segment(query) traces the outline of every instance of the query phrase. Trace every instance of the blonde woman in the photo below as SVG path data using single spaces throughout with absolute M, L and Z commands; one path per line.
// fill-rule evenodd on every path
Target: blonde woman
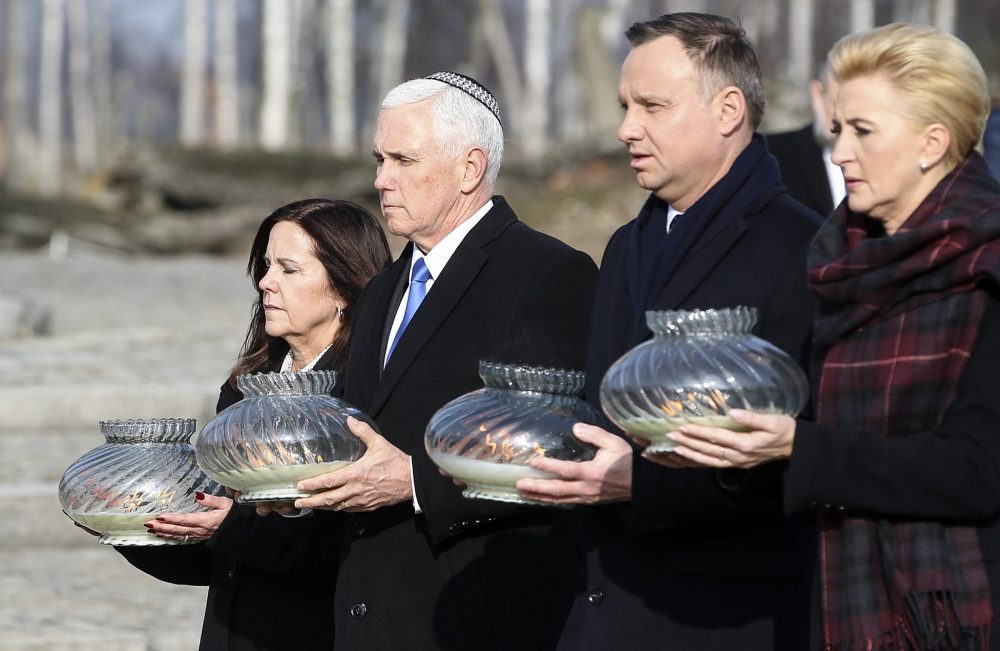
M 817 508 L 820 535 L 818 647 L 826 649 L 1000 650 L 1000 634 L 990 632 L 994 609 L 1000 605 L 1000 397 L 995 376 L 1000 365 L 1000 187 L 976 149 L 990 108 L 983 69 L 967 46 L 953 36 L 925 27 L 895 24 L 841 39 L 828 58 L 840 85 L 832 128 L 837 140 L 832 157 L 844 172 L 848 198 L 818 232 L 809 254 L 809 281 L 819 307 L 815 330 L 818 356 L 813 375 L 816 423 L 779 416 L 734 412 L 733 417 L 753 430 L 749 434 L 686 425 L 672 435 L 680 445 L 675 454 L 686 462 L 720 468 L 749 467 L 777 459 L 789 459 L 783 494 L 787 511 Z

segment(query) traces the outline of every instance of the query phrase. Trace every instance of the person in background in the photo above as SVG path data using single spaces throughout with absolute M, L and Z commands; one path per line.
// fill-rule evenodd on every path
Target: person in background
M 334 632 L 329 626 L 336 561 L 328 556 L 331 543 L 328 535 L 295 533 L 282 523 L 278 513 L 259 518 L 252 507 L 235 504 L 231 498 L 198 493 L 194 499 L 211 510 L 205 512 L 165 514 L 145 524 L 151 533 L 164 538 L 183 541 L 197 540 L 201 544 L 172 547 L 116 547 L 130 563 L 157 578 L 172 583 L 209 586 L 200 649 L 215 651 L 325 649 L 333 644 Z M 326 370 L 343 371 L 361 289 L 392 260 L 380 222 L 366 210 L 348 201 L 309 199 L 281 206 L 261 223 L 252 246 L 247 271 L 258 292 L 244 346 L 228 380 L 222 386 L 217 412 L 243 399 L 236 387 L 236 376 L 259 372 Z
M 768 148 L 777 159 L 784 185 L 792 197 L 823 216 L 828 215 L 844 199 L 846 191 L 842 171 L 830 160 L 833 142 L 832 127 L 833 107 L 838 87 L 837 82 L 830 73 L 828 66 L 824 63 L 819 68 L 817 77 L 810 82 L 809 91 L 813 120 L 811 124 L 797 130 L 767 135 Z
M 680 444 L 675 456 L 719 470 L 785 462 L 784 502 L 787 512 L 813 512 L 819 522 L 821 547 L 815 649 L 999 650 L 1000 638 L 992 628 L 1000 600 L 1000 405 L 997 399 L 996 369 L 1000 366 L 1000 185 L 976 151 L 990 106 L 983 69 L 970 49 L 954 36 L 923 26 L 894 24 L 841 39 L 828 57 L 841 86 L 834 117 L 834 161 L 843 168 L 849 198 L 822 227 L 809 251 L 809 280 L 819 308 L 815 326 L 817 362 L 814 378 L 815 421 L 733 411 L 732 418 L 752 431 L 741 433 L 686 425 L 671 436 Z
M 994 177 L 1000 179 L 1000 95 L 993 97 L 992 107 L 988 117 L 983 137 L 983 154 L 989 168 Z
M 335 649 L 552 650 L 572 599 L 574 572 L 571 538 L 555 526 L 566 516 L 562 511 L 465 498 L 451 479 L 441 474 L 424 449 L 424 431 L 431 417 L 446 402 L 483 386 L 477 370 L 481 360 L 572 369 L 581 369 L 597 269 L 591 257 L 521 223 L 505 199 L 492 193 L 503 153 L 503 133 L 496 98 L 477 81 L 455 73 L 441 72 L 397 86 L 384 97 L 374 133 L 375 180 L 388 230 L 409 240 L 397 262 L 371 282 L 360 299 L 345 377 L 345 399 L 376 420 L 382 435 L 361 422 L 348 420 L 350 427 L 367 445 L 366 455 L 346 468 L 299 483 L 299 489 L 322 493 L 296 501 L 296 507 L 346 512 L 342 535 L 327 557 L 339 562 L 332 610 L 324 618 L 336 631 Z
M 638 184 L 651 193 L 639 216 L 612 235 L 602 262 L 587 352 L 587 399 L 597 407 L 600 383 L 610 365 L 631 348 L 652 336 L 644 321 L 645 310 L 686 310 L 752 306 L 760 312 L 755 333 L 802 361 L 806 360 L 814 306 L 806 287 L 805 252 L 821 218 L 785 193 L 777 165 L 756 129 L 764 113 L 764 92 L 755 50 L 742 29 L 727 18 L 701 13 L 675 13 L 632 25 L 625 34 L 633 47 L 622 65 L 618 93 L 625 113 L 617 136 L 627 147 Z M 524 496 L 553 503 L 598 505 L 584 509 L 585 588 L 577 597 L 560 642 L 559 649 L 803 650 L 808 636 L 808 580 L 811 575 L 812 547 L 807 519 L 784 519 L 781 510 L 781 463 L 738 473 L 662 466 L 639 454 L 623 435 L 577 423 L 573 433 L 600 448 L 593 462 L 571 463 L 536 458 L 531 464 L 560 478 L 519 480 L 518 489 Z

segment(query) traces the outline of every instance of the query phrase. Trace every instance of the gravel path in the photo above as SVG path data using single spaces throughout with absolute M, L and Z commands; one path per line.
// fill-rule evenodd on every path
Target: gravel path
M 204 608 L 205 588 L 166 585 L 132 568 L 120 556 L 75 527 L 60 513 L 55 488 L 64 469 L 85 451 L 102 443 L 97 421 L 107 418 L 152 417 L 199 417 L 199 426 L 211 415 L 218 390 L 242 342 L 254 293 L 244 275 L 244 260 L 198 257 L 135 259 L 72 253 L 69 257 L 53 261 L 42 255 L 3 252 L 0 256 L 0 295 L 17 295 L 51 311 L 51 336 L 0 340 L 0 457 L 6 462 L 0 473 L 0 505 L 8 519 L 0 546 L 0 650 L 177 651 L 196 648 Z

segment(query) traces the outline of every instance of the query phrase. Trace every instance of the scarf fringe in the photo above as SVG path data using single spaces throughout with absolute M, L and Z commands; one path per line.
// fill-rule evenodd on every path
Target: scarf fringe
M 898 619 L 892 631 L 870 638 L 838 642 L 824 645 L 824 651 L 989 651 L 990 625 L 971 626 L 963 625 L 953 593 L 946 590 L 919 594 L 911 592 L 904 597 L 906 616 Z
M 987 649 L 989 625 L 973 626 L 963 624 L 955 598 L 955 594 L 950 591 L 935 591 L 921 594 L 910 592 L 904 598 L 906 609 L 909 636 L 913 641 L 915 649 L 931 651 L 977 651 Z

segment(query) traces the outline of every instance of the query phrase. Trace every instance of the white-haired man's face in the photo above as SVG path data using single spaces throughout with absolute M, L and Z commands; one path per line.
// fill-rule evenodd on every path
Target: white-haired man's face
M 446 235 L 453 222 L 453 214 L 462 195 L 463 166 L 461 156 L 450 153 L 441 144 L 434 131 L 432 108 L 429 101 L 383 109 L 379 114 L 373 141 L 373 153 L 377 167 L 375 186 L 379 193 L 381 207 L 389 232 L 415 242 L 423 251 L 428 251 Z

